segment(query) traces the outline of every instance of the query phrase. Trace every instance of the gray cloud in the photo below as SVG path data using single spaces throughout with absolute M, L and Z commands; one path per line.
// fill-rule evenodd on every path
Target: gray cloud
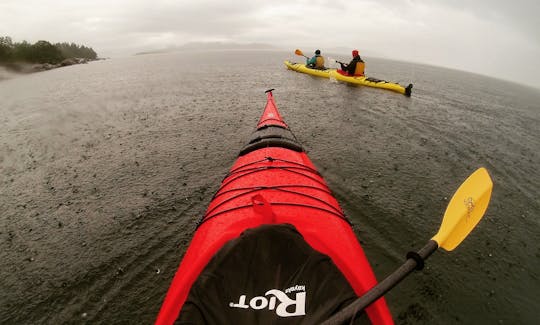
M 352 1 L 348 0 L 275 1 L 245 0 L 227 2 L 212 0 L 187 1 L 171 0 L 99 0 L 87 1 L 57 0 L 1 0 L 0 5 L 0 35 L 10 35 L 16 40 L 36 41 L 42 39 L 53 41 L 71 41 L 92 46 L 103 56 L 118 55 L 181 45 L 185 43 L 201 41 L 261 42 L 289 48 L 359 48 L 363 54 L 440 65 L 517 80 L 530 80 L 538 84 L 539 66 L 532 64 L 540 54 L 540 20 L 535 17 L 540 10 L 540 2 L 532 1 L 508 2 L 480 0 L 476 1 L 456 0 L 452 1 L 400 0 L 377 1 L 373 0 Z
M 540 12 L 540 1 L 534 0 L 505 1 L 497 0 L 481 0 L 469 1 L 465 0 L 443 1 L 439 0 L 437 3 L 442 6 L 472 13 L 481 19 L 489 20 L 499 25 L 504 25 L 508 28 L 513 29 L 519 33 L 527 34 L 530 40 L 538 44 L 540 43 L 540 19 L 537 17 Z

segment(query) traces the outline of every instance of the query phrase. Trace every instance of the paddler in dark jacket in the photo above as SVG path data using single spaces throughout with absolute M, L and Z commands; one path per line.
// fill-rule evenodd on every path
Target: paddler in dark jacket
M 306 66 L 310 68 L 319 69 L 325 69 L 324 64 L 324 58 L 320 55 L 321 51 L 320 50 L 316 50 L 315 52 L 315 56 L 306 60 Z
M 352 59 L 349 64 L 345 64 L 340 62 L 341 68 L 343 71 L 347 72 L 348 75 L 355 76 L 364 76 L 365 63 L 364 62 L 359 55 L 359 54 L 358 50 L 353 50 L 352 53 L 353 58 Z

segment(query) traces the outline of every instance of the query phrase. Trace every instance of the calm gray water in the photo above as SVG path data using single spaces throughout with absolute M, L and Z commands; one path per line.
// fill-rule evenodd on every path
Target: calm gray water
M 254 129 L 266 101 L 264 91 L 273 87 L 277 105 L 348 214 L 379 279 L 393 271 L 403 260 L 407 251 L 420 248 L 435 234 L 449 199 L 461 183 L 478 167 L 485 166 L 495 181 L 490 208 L 476 230 L 454 252 L 436 252 L 423 271 L 412 275 L 385 297 L 398 324 L 538 324 L 540 257 L 539 194 L 540 184 L 540 91 L 473 74 L 427 66 L 367 58 L 368 75 L 414 86 L 412 98 L 384 90 L 350 86 L 289 71 L 283 65 L 283 59 L 299 59 L 290 53 L 271 51 L 231 51 L 149 55 L 95 62 L 0 81 L 0 319 L 0 323 L 21 324 L 100 323 L 151 323 L 157 314 L 163 298 L 199 219 L 242 145 Z

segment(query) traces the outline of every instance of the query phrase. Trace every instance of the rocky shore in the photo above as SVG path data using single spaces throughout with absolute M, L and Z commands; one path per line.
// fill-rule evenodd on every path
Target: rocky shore
M 104 60 L 99 58 L 94 60 L 85 58 L 68 58 L 56 64 L 48 63 L 34 63 L 20 62 L 0 63 L 0 81 L 2 80 L 9 79 L 20 74 L 24 74 L 45 71 L 62 67 L 78 64 L 86 64 L 91 61 Z

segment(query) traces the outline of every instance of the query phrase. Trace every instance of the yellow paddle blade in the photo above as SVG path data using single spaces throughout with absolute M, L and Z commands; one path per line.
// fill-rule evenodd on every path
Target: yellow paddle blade
M 488 172 L 485 168 L 480 168 L 471 174 L 467 179 L 458 189 L 452 198 L 445 212 L 441 226 L 438 232 L 432 239 L 438 243 L 438 245 L 448 251 L 452 250 L 460 244 L 474 228 L 483 216 L 488 206 L 490 200 L 493 184 Z
M 303 52 L 301 50 L 297 49 L 295 50 L 295 54 L 300 56 L 304 56 Z

